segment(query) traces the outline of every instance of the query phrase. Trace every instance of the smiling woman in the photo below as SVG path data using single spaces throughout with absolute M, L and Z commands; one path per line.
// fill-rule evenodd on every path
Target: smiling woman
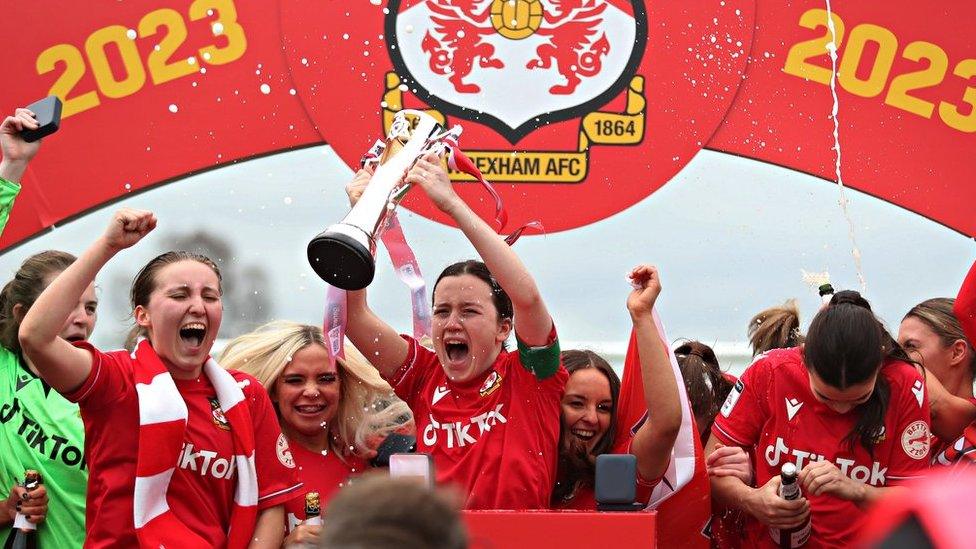
M 355 348 L 347 346 L 345 357 L 331 360 L 321 328 L 288 321 L 277 321 L 265 325 L 228 343 L 220 358 L 222 366 L 251 374 L 268 390 L 307 492 L 318 492 L 322 508 L 349 478 L 365 472 L 380 443 L 391 433 L 413 434 L 413 420 L 408 406 L 395 396 L 391 388 Z M 284 545 L 317 541 L 318 526 L 300 525 L 306 518 L 304 493 L 285 502 L 289 535 Z
M 25 357 L 33 363 L 44 380 L 80 407 L 85 429 L 85 454 L 91 472 L 87 497 L 86 544 L 90 546 L 259 547 L 279 547 L 282 537 L 282 506 L 301 486 L 266 392 L 254 378 L 242 372 L 227 372 L 208 357 L 222 319 L 221 280 L 217 266 L 206 257 L 171 251 L 152 260 L 138 273 L 132 288 L 133 317 L 145 337 L 133 351 L 102 352 L 86 342 L 70 343 L 57 335 L 102 266 L 122 250 L 135 244 L 156 227 L 155 215 L 146 211 L 123 209 L 117 212 L 102 236 L 47 286 L 25 316 L 18 335 Z
M 562 401 L 562 422 L 558 472 L 551 503 L 554 508 L 593 510 L 597 508 L 594 490 L 596 457 L 602 454 L 631 454 L 637 457 L 636 502 L 646 505 L 650 502 L 652 491 L 667 471 L 682 419 L 678 383 L 651 312 L 662 288 L 658 268 L 648 265 L 639 265 L 632 270 L 629 277 L 633 287 L 627 299 L 627 308 L 632 319 L 638 355 L 643 398 L 646 414 L 636 427 L 620 430 L 617 423 L 630 412 L 620 410 L 621 382 L 606 360 L 590 351 L 570 350 L 562 354 L 563 363 L 570 375 Z

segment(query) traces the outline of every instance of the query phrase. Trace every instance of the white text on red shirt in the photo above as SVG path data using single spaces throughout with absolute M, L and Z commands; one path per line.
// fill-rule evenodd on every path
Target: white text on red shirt
M 825 460 L 824 456 L 811 452 L 788 448 L 781 436 L 776 438 L 775 443 L 767 446 L 764 453 L 765 461 L 772 467 L 779 466 L 785 453 L 787 459 L 783 463 L 791 461 L 801 470 L 807 463 Z M 856 481 L 874 486 L 884 486 L 886 482 L 887 467 L 882 468 L 878 462 L 873 462 L 870 468 L 864 465 L 856 465 L 855 460 L 837 457 L 834 461 L 841 473 Z M 795 459 L 789 460 L 790 455 Z
M 466 424 L 464 421 L 440 422 L 429 414 L 430 423 L 423 430 L 423 443 L 429 446 L 435 446 L 438 440 L 438 432 L 442 430 L 447 441 L 447 448 L 462 447 L 476 443 L 479 439 L 472 435 L 481 435 L 490 431 L 493 426 L 499 423 L 507 423 L 507 419 L 501 412 L 503 404 L 498 404 L 494 409 L 470 418 Z M 478 426 L 477 432 L 472 432 L 472 426 Z
M 211 476 L 220 479 L 232 479 L 236 469 L 236 463 L 234 459 L 218 458 L 217 452 L 204 450 L 194 451 L 194 447 L 192 443 L 184 442 L 178 460 L 178 466 L 182 469 L 197 472 L 202 476 Z

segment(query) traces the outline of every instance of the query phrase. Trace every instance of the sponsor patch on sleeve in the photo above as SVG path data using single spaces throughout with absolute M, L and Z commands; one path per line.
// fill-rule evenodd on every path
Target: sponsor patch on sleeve
M 901 440 L 902 447 L 905 453 L 910 457 L 917 460 L 922 460 L 928 456 L 930 445 L 929 425 L 924 421 L 919 420 L 908 425 L 902 433 Z
M 744 389 L 744 384 L 741 379 L 736 381 L 736 383 L 730 392 L 720 411 L 724 417 L 728 417 L 736 405 Z

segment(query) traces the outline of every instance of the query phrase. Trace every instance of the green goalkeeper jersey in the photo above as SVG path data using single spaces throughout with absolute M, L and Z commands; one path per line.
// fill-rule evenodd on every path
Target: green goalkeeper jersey
M 0 178 L 0 233 L 2 233 L 7 222 L 15 200 L 21 188 L 19 184 Z
M 0 497 L 6 500 L 12 486 L 23 479 L 25 469 L 36 469 L 41 475 L 49 500 L 47 518 L 37 526 L 39 547 L 81 548 L 85 537 L 85 509 L 88 472 L 84 455 L 84 429 L 78 405 L 70 402 L 32 373 L 19 355 L 0 346 Z M 4 543 L 11 532 L 12 523 L 0 528 L 0 544 Z

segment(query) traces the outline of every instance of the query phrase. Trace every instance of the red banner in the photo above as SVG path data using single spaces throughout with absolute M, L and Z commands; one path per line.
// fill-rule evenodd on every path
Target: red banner
M 383 130 L 390 114 L 403 107 L 424 108 L 464 127 L 462 145 L 500 189 L 514 226 L 538 218 L 551 231 L 580 227 L 631 206 L 669 181 L 703 147 L 743 155 L 836 181 L 826 10 L 820 2 L 727 1 L 654 2 L 642 0 L 399 0 L 343 3 L 283 0 L 277 3 L 216 0 L 68 3 L 43 0 L 4 6 L 5 20 L 46 22 L 19 39 L 9 41 L 1 54 L 6 71 L 0 106 L 6 112 L 51 93 L 66 101 L 61 132 L 48 138 L 31 167 L 0 245 L 4 249 L 52 226 L 130 193 L 239 160 L 328 141 L 351 166 Z M 833 6 L 838 60 L 839 135 L 845 184 L 920 213 L 968 235 L 976 235 L 976 221 L 969 211 L 976 200 L 976 189 L 964 163 L 976 150 L 976 44 L 967 39 L 967 24 L 976 18 L 976 4 L 924 9 L 902 0 L 887 3 L 839 2 Z M 438 220 L 438 215 L 420 196 L 409 196 L 405 205 Z M 462 185 L 462 194 L 491 214 L 475 185 Z

